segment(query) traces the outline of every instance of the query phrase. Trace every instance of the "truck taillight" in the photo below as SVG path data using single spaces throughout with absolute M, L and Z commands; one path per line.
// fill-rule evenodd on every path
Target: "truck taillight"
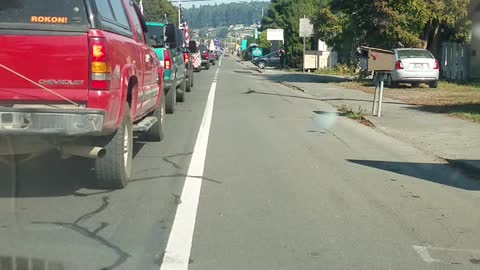
M 208 52 L 205 53 L 205 58 L 208 60 L 210 56 Z
M 106 43 L 103 38 L 90 38 L 89 44 L 90 56 L 90 88 L 94 90 L 108 90 L 110 86 L 110 75 L 111 71 L 109 59 L 109 56 L 107 52 Z
M 433 69 L 435 70 L 439 70 L 440 68 L 440 66 L 438 60 L 435 60 Z
M 395 65 L 395 70 L 399 70 L 404 69 L 404 68 L 403 64 L 401 60 L 398 60 Z
M 184 53 L 184 62 L 185 64 L 188 63 L 190 57 L 189 53 Z
M 164 69 L 171 69 L 172 65 L 171 58 L 170 54 L 168 50 L 165 50 L 164 53 Z

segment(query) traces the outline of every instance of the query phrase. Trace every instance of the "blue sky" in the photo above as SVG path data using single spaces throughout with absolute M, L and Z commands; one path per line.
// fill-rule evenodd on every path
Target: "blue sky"
M 246 0 L 239 0 L 235 1 L 229 0 L 219 0 L 205 1 L 191 2 L 187 2 L 187 0 L 184 1 L 180 0 L 180 4 L 181 3 L 183 7 L 188 8 L 192 7 L 193 5 L 197 6 L 204 5 L 214 5 L 215 3 L 220 4 L 225 3 L 240 2 L 244 2 L 249 3 L 250 1 L 251 0 L 244 1 Z M 176 0 L 169 0 L 175 5 L 177 5 L 178 1 Z M 266 0 L 258 0 L 256 1 L 261 1 L 270 2 L 269 0 L 265 1 Z

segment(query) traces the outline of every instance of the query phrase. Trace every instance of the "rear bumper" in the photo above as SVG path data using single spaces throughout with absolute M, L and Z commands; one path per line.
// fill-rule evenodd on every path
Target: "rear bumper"
M 392 73 L 392 77 L 393 81 L 398 82 L 422 82 L 437 81 L 439 78 L 439 71 L 437 70 L 419 71 L 397 70 L 393 72 Z
M 57 109 L 5 108 L 0 108 L 0 135 L 45 135 L 68 136 L 91 135 L 99 135 L 103 133 L 103 127 L 105 119 L 105 112 L 100 110 L 84 109 Z

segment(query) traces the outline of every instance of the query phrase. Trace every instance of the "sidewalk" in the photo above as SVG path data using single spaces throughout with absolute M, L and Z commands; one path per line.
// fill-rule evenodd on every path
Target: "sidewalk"
M 374 124 L 378 130 L 388 135 L 410 144 L 430 154 L 446 160 L 452 164 L 470 170 L 476 174 L 480 172 L 480 124 L 464 120 L 449 117 L 445 115 L 422 111 L 422 107 L 387 98 L 384 99 L 381 119 L 371 115 L 373 95 L 358 90 L 346 89 L 327 82 L 338 79 L 340 77 L 298 73 L 292 74 L 287 72 L 274 70 L 268 70 L 263 74 L 266 78 L 280 83 L 287 84 L 312 95 L 320 101 L 324 101 L 336 107 L 344 105 L 349 107 L 356 111 L 360 108 L 368 112 L 366 118 Z

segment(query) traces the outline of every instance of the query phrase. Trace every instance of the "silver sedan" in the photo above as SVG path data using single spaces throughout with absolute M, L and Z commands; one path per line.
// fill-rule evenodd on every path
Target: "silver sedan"
M 419 87 L 420 83 L 427 83 L 432 88 L 437 88 L 439 77 L 439 63 L 429 51 L 424 49 L 404 48 L 402 49 L 394 49 L 395 57 L 395 70 L 388 74 L 387 85 L 393 87 L 397 87 L 399 83 L 410 83 L 414 87 Z

